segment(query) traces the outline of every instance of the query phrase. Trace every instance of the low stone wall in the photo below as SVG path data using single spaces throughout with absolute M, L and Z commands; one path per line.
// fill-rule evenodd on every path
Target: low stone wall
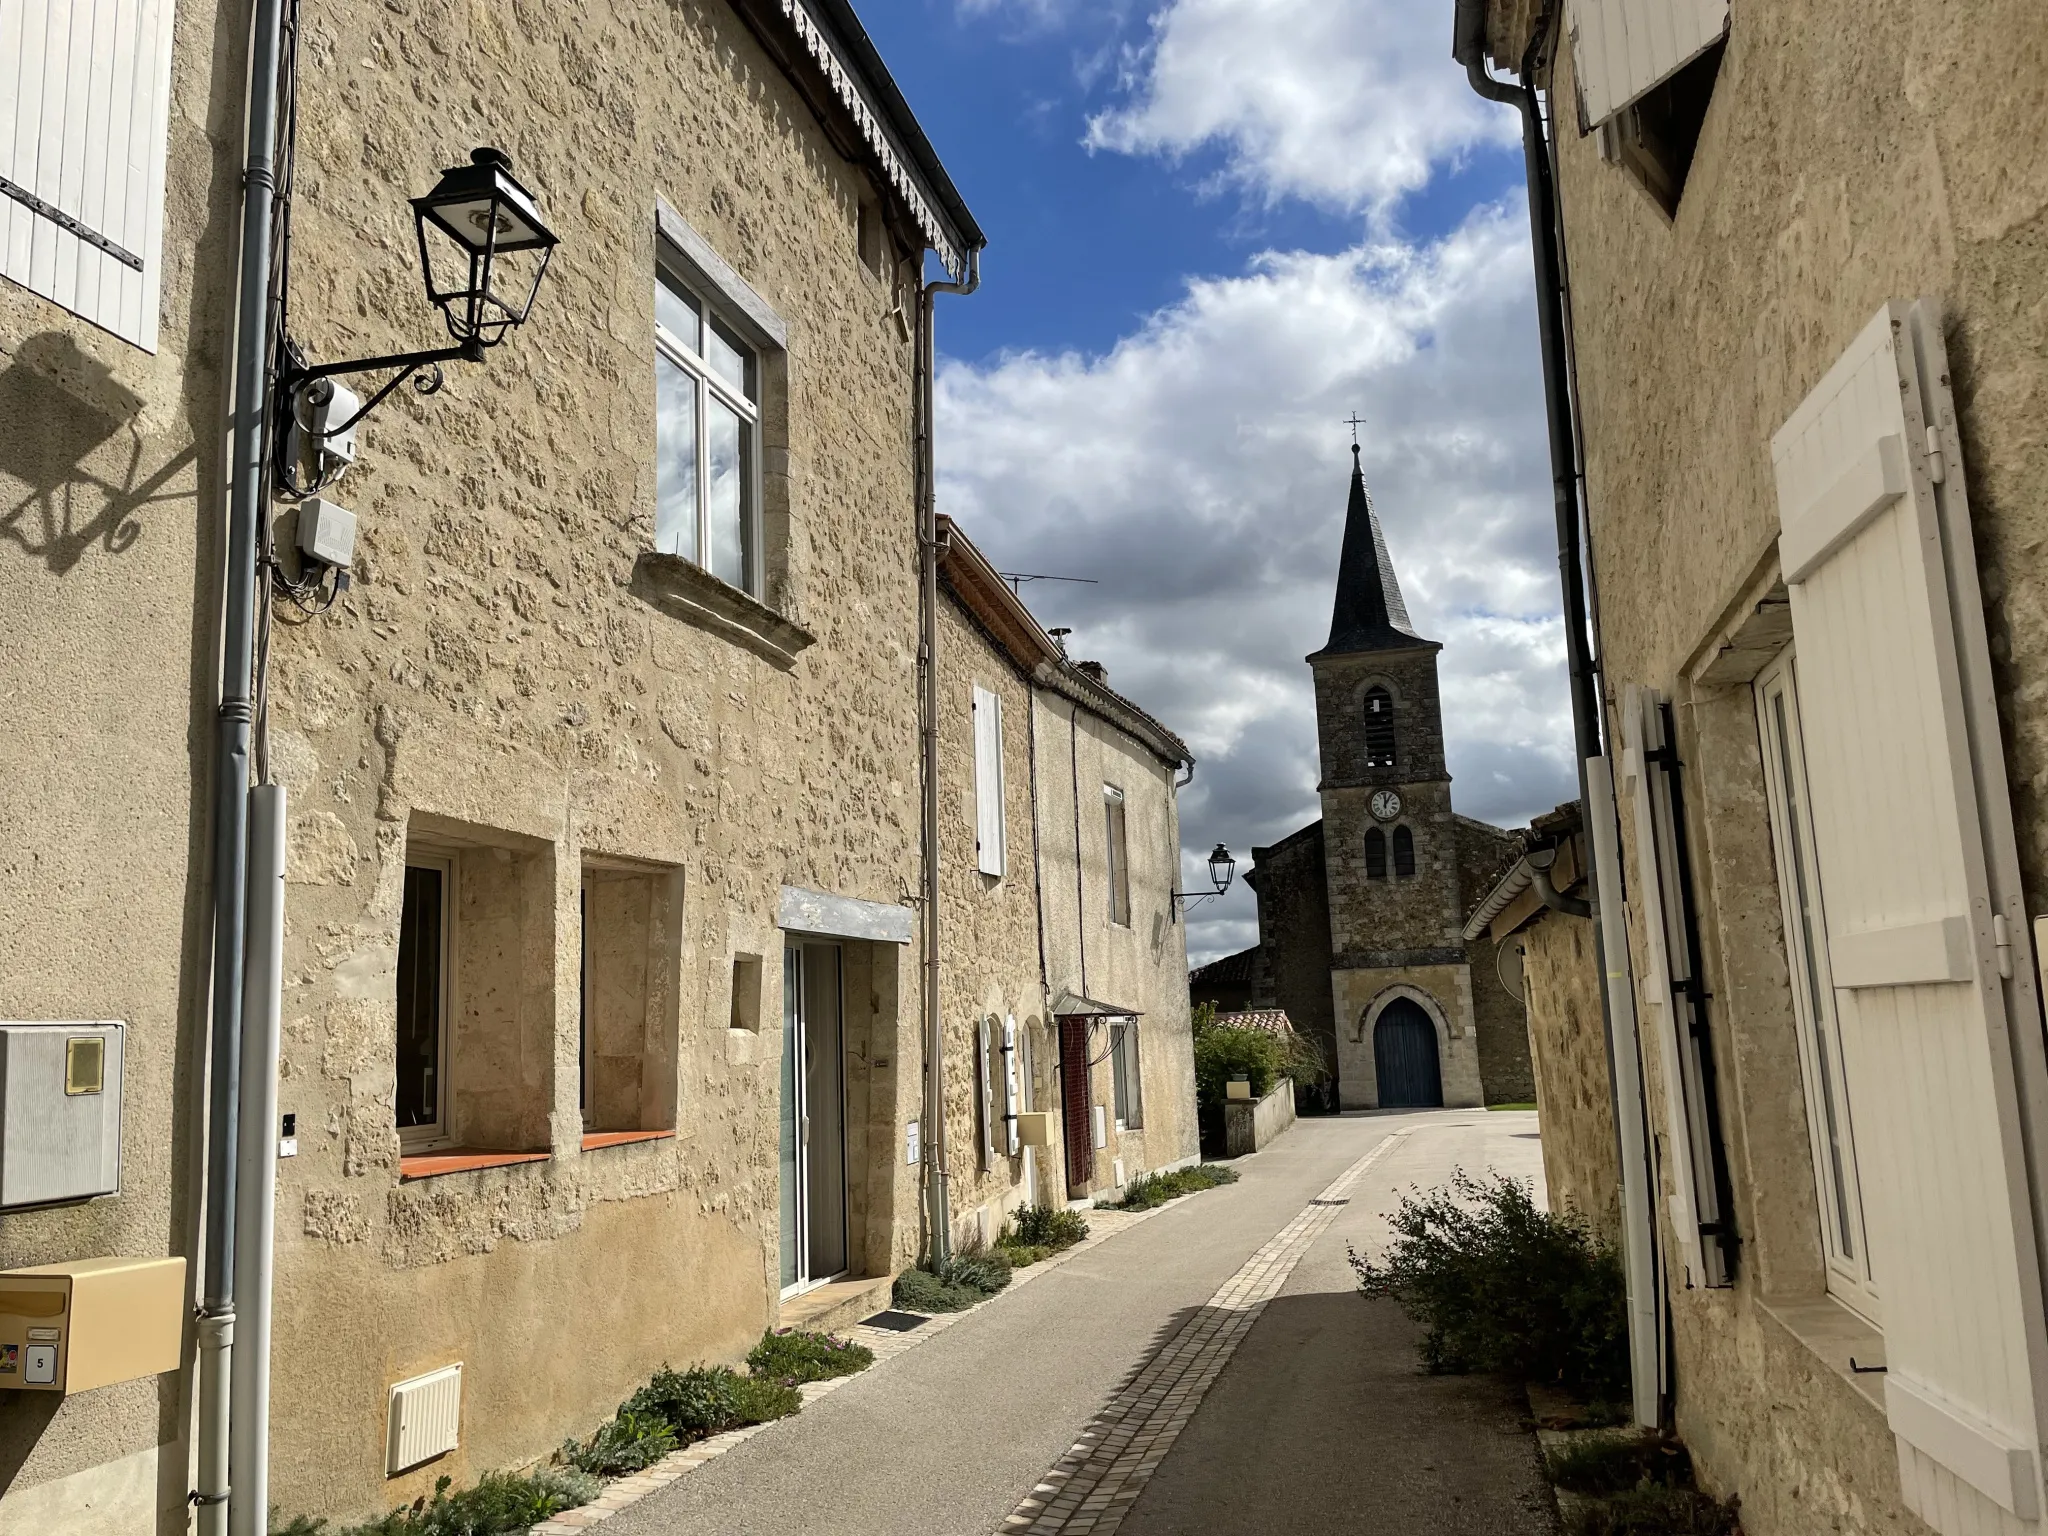
M 1237 1157 L 1258 1151 L 1289 1129 L 1297 1118 L 1292 1080 L 1283 1078 L 1275 1089 L 1258 1101 L 1229 1101 L 1224 1104 L 1225 1156 Z

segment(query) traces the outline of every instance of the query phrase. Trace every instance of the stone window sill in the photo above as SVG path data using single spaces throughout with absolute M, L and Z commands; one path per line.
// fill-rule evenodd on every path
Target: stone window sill
M 815 642 L 815 636 L 773 609 L 680 556 L 644 551 L 637 557 L 628 589 L 659 611 L 755 652 L 783 671 L 792 670 L 797 656 Z
M 645 1130 L 590 1132 L 583 1134 L 581 1141 L 582 1150 L 586 1152 L 608 1147 L 675 1138 L 676 1132 L 672 1129 L 659 1130 Z
M 476 1170 L 548 1161 L 552 1154 L 544 1151 L 519 1152 L 457 1147 L 401 1156 L 400 1164 L 401 1181 L 408 1181 Z
M 1882 1413 L 1884 1409 L 1884 1372 L 1866 1369 L 1886 1362 L 1883 1334 L 1877 1328 L 1836 1300 L 1826 1296 L 1808 1300 L 1786 1300 L 1760 1303 L 1764 1312 Z M 1852 1369 L 1851 1360 L 1864 1369 Z

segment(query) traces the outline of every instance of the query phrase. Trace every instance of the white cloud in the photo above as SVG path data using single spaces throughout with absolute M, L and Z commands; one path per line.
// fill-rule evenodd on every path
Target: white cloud
M 1220 838 L 1248 864 L 1251 845 L 1273 842 L 1316 815 L 1317 753 L 1306 655 L 1326 638 L 1349 466 L 1346 415 L 1367 416 L 1365 466 L 1412 613 L 1423 633 L 1438 640 L 1454 798 L 1461 811 L 1506 824 L 1523 820 L 1574 793 L 1549 503 L 1526 232 L 1518 209 L 1483 208 L 1438 243 L 1367 242 L 1338 254 L 1266 253 L 1240 277 L 1200 280 L 1105 354 L 1017 352 L 981 365 L 946 362 L 938 384 L 941 503 L 1002 568 L 1099 578 L 1099 587 L 1042 583 L 1024 591 L 1046 622 L 1073 626 L 1075 654 L 1105 661 L 1113 684 L 1188 737 L 1202 763 L 1181 807 L 1190 871 Z M 1196 958 L 1249 944 L 1252 904 L 1243 889 L 1190 915 Z
M 1451 5 L 1402 0 L 1334 4 L 1329 0 L 1170 0 L 1151 17 L 1147 41 L 1124 52 L 1122 75 L 1128 99 L 1090 119 L 1087 142 L 1096 149 L 1179 158 L 1207 146 L 1220 146 L 1226 156 L 1221 179 L 1268 203 L 1291 195 L 1328 207 L 1377 213 L 1428 183 L 1434 170 L 1474 148 L 1515 142 L 1515 115 L 1476 96 L 1450 57 Z M 974 0 L 981 5 L 1028 6 L 1042 12 L 1053 0 Z

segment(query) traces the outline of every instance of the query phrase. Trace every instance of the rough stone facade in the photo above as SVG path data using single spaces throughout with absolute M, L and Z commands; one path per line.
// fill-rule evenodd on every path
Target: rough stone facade
M 1741 1495 L 1743 1528 L 1757 1536 L 1925 1531 L 1901 1496 L 1900 1460 L 1877 1376 L 1853 1374 L 1848 1358 L 1883 1357 L 1880 1332 L 1830 1298 L 1751 676 L 1790 635 L 1759 649 L 1756 630 L 1782 602 L 1771 437 L 1886 301 L 1940 296 L 2000 727 L 2028 914 L 2048 906 L 2048 719 L 2037 703 L 2048 668 L 2048 593 L 2037 556 L 2048 529 L 2048 438 L 2041 430 L 2048 314 L 2034 299 L 2048 280 L 2048 105 L 2039 88 L 2043 50 L 2029 7 L 2007 0 L 1962 10 L 1919 1 L 1877 9 L 1836 0 L 1799 0 L 1774 7 L 1736 6 L 1682 195 L 1668 218 L 1564 111 L 1558 158 L 1602 645 L 1611 707 L 1630 683 L 1659 688 L 1671 699 L 1686 790 L 1711 1045 L 1739 1253 L 1732 1287 L 1696 1290 L 1669 1283 L 1675 1420 L 1707 1485 Z M 1592 1124 L 1553 1150 L 1552 1103 L 1605 1104 L 1604 1052 L 1546 1050 L 1538 1038 L 1547 1149 L 1587 1168 L 1553 1184 L 1602 1198 Z M 1499 66 L 1514 69 L 1531 6 L 1490 5 Z M 1662 1132 L 1667 1088 L 1645 1029 L 1648 1123 Z M 1569 44 L 1557 49 L 1551 99 L 1573 101 L 1576 64 Z M 1531 983 L 1582 947 L 1575 941 L 1531 956 Z M 1588 1019 L 1592 981 L 1557 984 Z M 1633 860 L 1637 828 L 1623 805 L 1624 860 Z M 1631 928 L 1635 975 L 1645 973 L 1640 921 Z M 2014 965 L 2036 964 L 2020 934 Z M 1668 1211 L 1653 1200 L 1669 1255 Z M 1997 1529 L 2035 1529 L 1998 1513 Z
M 1255 867 L 1244 876 L 1257 895 L 1262 942 L 1254 951 L 1252 991 L 1238 1007 L 1252 1007 L 1254 996 L 1285 1012 L 1298 1033 L 1316 1041 L 1333 1071 L 1338 1058 L 1337 1029 L 1330 978 L 1330 916 L 1322 825 L 1319 820 L 1289 835 L 1277 844 L 1253 849 Z
M 912 297 L 920 239 L 791 29 L 771 41 L 725 2 L 475 9 L 415 0 L 309 8 L 304 23 L 292 276 L 292 332 L 320 360 L 435 344 L 405 200 L 478 142 L 502 143 L 563 239 L 528 325 L 429 399 L 402 390 L 359 429 L 359 459 L 333 493 L 360 517 L 354 589 L 319 619 L 281 611 L 272 639 L 267 767 L 291 801 L 280 1110 L 297 1115 L 299 1154 L 279 1170 L 272 1500 L 286 1512 L 367 1516 L 488 1468 L 526 1463 L 593 1425 L 663 1361 L 735 1359 L 777 1315 L 777 1078 L 784 1037 L 782 890 L 788 886 L 896 909 L 918 880 Z M 0 1222 L 0 1265 L 109 1254 L 195 1253 L 208 914 L 206 821 L 222 502 L 223 327 L 231 311 L 247 31 L 242 14 L 194 0 L 177 8 L 160 350 L 146 355 L 0 282 L 1 681 L 17 708 L 0 759 L 17 795 L 0 859 L 1 1013 L 14 1018 L 122 1018 L 129 1023 L 122 1196 Z M 788 350 L 761 356 L 761 629 L 813 643 L 777 649 L 674 600 L 703 588 L 654 560 L 655 296 L 659 204 L 667 203 L 788 328 Z M 188 1377 L 175 1374 L 0 1414 L 0 1532 L 184 1530 Z M 843 939 L 850 1267 L 885 1275 L 917 1250 L 917 1173 L 901 1153 L 919 1076 L 915 946 Z M 406 1171 L 394 1122 L 394 974 L 408 861 L 445 858 L 455 891 L 448 1121 L 459 1141 L 540 1160 L 425 1177 Z M 394 1380 L 463 1360 L 462 1445 L 416 1472 L 384 1476 L 385 1401 Z M 593 1103 L 579 1104 L 579 977 L 589 925 Z M 864 210 L 889 233 L 874 261 L 858 248 Z M 585 1147 L 593 1128 L 639 1137 Z

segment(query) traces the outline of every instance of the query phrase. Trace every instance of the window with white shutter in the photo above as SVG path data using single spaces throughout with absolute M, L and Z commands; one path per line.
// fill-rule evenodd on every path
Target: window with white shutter
M 1002 1143 L 1008 1156 L 1015 1157 L 1021 1152 L 1020 1130 L 1018 1120 L 1021 1107 L 1019 1093 L 1018 1029 L 1014 1017 L 1010 1016 L 1003 1021 L 1001 1039 L 1001 1087 L 1004 1128 Z
M 150 352 L 156 351 L 173 19 L 173 0 L 0 0 L 0 274 Z
M 1006 831 L 1001 701 L 998 695 L 977 685 L 973 690 L 973 710 L 975 753 L 976 834 L 979 872 L 1000 878 L 1006 871 Z
M 1584 123 L 1596 127 L 1664 82 L 1723 38 L 1729 26 L 1729 0 L 1572 0 L 1568 23 Z
M 1676 761 L 1663 702 L 1654 691 L 1632 685 L 1624 693 L 1622 773 L 1633 805 L 1635 876 L 1630 895 L 1642 918 L 1644 941 L 1643 985 L 1664 1086 L 1666 1132 L 1663 1145 L 1670 1182 L 1669 1215 L 1679 1245 L 1688 1287 L 1717 1287 L 1731 1283 L 1710 1090 L 1711 1059 L 1704 1033 L 1704 993 L 1686 883 L 1684 840 L 1675 785 Z
M 2041 1146 L 2048 1085 L 1971 534 L 1938 305 L 1887 304 L 1773 438 L 1782 566 L 1794 628 L 1811 817 L 1845 1072 L 1857 1110 L 1858 1154 L 1875 1281 L 1884 1298 L 1886 1414 L 1896 1434 L 1904 1502 L 1941 1533 L 2020 1532 L 2042 1518 L 2042 1382 L 2048 1379 L 2036 1190 L 2028 1180 L 2026 1146 Z

